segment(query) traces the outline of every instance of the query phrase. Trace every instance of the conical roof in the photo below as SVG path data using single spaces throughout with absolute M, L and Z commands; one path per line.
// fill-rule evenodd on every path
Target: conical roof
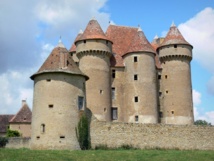
M 140 52 L 150 52 L 155 54 L 155 52 L 153 48 L 145 36 L 142 30 L 139 28 L 137 33 L 136 33 L 132 42 L 129 48 L 126 53 L 127 55 L 127 53 Z
M 175 23 L 173 23 L 170 28 L 170 29 L 167 34 L 163 42 L 160 46 L 163 46 L 177 44 L 183 44 L 193 46 L 189 44 L 184 38 L 178 29 L 174 24 Z
M 93 39 L 101 39 L 108 40 L 108 39 L 104 33 L 102 29 L 97 21 L 98 20 L 91 19 L 93 20 L 90 20 L 86 28 L 83 33 L 80 37 L 79 40 L 76 40 L 75 43 L 78 41 L 82 40 Z
M 70 52 L 76 52 L 76 47 L 75 43 L 74 43 L 73 43 L 69 51 Z M 75 41 L 74 42 L 78 41 L 81 36 L 83 33 L 83 31 L 81 29 L 80 31 L 75 39 Z
M 61 42 L 59 42 L 59 43 L 52 51 L 46 60 L 43 64 L 38 71 L 38 72 L 31 76 L 31 79 L 34 79 L 35 76 L 39 74 L 45 73 L 56 72 L 63 72 L 71 74 L 83 75 L 84 76 L 88 79 L 88 77 L 82 73 L 72 58 L 72 57 L 69 53 L 67 49 L 61 45 Z
M 31 123 L 31 121 L 32 113 L 25 100 L 22 101 L 22 106 L 20 110 L 18 112 L 9 122 L 12 123 L 21 123 L 19 122 Z

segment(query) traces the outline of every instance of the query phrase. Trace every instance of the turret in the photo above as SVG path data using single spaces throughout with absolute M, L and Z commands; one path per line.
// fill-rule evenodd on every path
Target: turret
M 192 46 L 185 40 L 180 32 L 176 26 L 173 23 L 162 44 L 159 46 L 157 50 L 159 54 L 160 59 L 162 68 L 161 81 L 161 89 L 163 106 L 162 117 L 162 123 L 169 124 L 193 124 L 194 119 L 193 115 L 192 89 L 191 80 L 190 61 L 192 60 Z
M 31 149 L 68 149 L 72 150 L 80 148 L 77 139 L 75 129 L 79 120 L 79 112 L 84 110 L 85 106 L 85 81 L 88 77 L 82 73 L 76 65 L 68 51 L 60 41 L 58 45 L 54 48 L 48 58 L 40 68 L 31 78 L 34 82 L 33 110 L 32 113 L 32 126 L 31 145 Z
M 152 123 L 158 123 L 157 112 L 157 94 L 156 75 L 155 56 L 155 52 L 153 48 L 146 38 L 142 30 L 139 28 L 128 50 L 125 55 L 123 55 L 125 66 L 125 78 L 126 78 L 124 95 L 125 101 L 124 105 L 126 110 L 126 117 L 128 122 Z
M 98 120 L 105 121 L 110 121 L 110 113 L 111 105 L 110 88 L 111 90 L 110 81 L 110 58 L 112 54 L 112 42 L 109 40 L 107 38 L 97 21 L 93 19 L 94 20 L 90 20 L 86 28 L 83 33 L 75 43 L 76 47 L 76 53 L 79 60 L 79 66 L 81 71 L 89 77 L 89 79 L 86 83 L 86 90 L 87 106 Z

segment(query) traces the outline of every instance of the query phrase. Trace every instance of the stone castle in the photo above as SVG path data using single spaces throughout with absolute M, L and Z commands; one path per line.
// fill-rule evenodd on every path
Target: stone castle
M 75 132 L 75 128 L 79 120 L 80 112 L 89 109 L 94 117 L 99 121 L 106 122 L 155 124 L 160 123 L 165 124 L 186 125 L 190 125 L 194 123 L 193 108 L 190 62 L 192 58 L 192 52 L 193 46 L 186 41 L 176 26 L 172 24 L 165 38 L 161 38 L 155 37 L 152 43 L 149 42 L 140 28 L 111 25 L 110 24 L 105 34 L 96 20 L 92 19 L 89 22 L 84 31 L 78 34 L 69 52 L 60 40 L 38 71 L 30 77 L 34 82 L 34 91 L 32 117 L 31 144 L 31 149 L 55 149 L 59 148 L 68 149 L 78 149 L 79 147 Z

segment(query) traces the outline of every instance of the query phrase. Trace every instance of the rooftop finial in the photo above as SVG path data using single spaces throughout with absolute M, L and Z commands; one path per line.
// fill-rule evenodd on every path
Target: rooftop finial
M 79 34 L 83 34 L 83 32 L 81 28 L 79 31 Z
M 96 20 L 95 16 L 94 16 L 90 19 L 92 20 Z
M 156 34 L 154 38 L 154 39 L 158 39 L 159 38 L 157 34 Z
M 64 43 L 63 45 L 62 40 L 61 36 L 60 36 L 57 47 L 65 48 Z
M 138 32 L 143 30 L 141 28 L 139 24 L 138 27 Z
M 173 20 L 171 26 L 172 27 L 176 27 L 175 23 L 174 22 Z

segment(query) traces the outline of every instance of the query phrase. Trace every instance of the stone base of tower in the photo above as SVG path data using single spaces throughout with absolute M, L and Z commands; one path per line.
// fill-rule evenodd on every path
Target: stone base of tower
M 180 116 L 176 116 L 174 117 L 168 117 L 162 118 L 161 123 L 168 124 L 185 125 L 191 125 L 195 122 L 194 121 L 192 117 Z

